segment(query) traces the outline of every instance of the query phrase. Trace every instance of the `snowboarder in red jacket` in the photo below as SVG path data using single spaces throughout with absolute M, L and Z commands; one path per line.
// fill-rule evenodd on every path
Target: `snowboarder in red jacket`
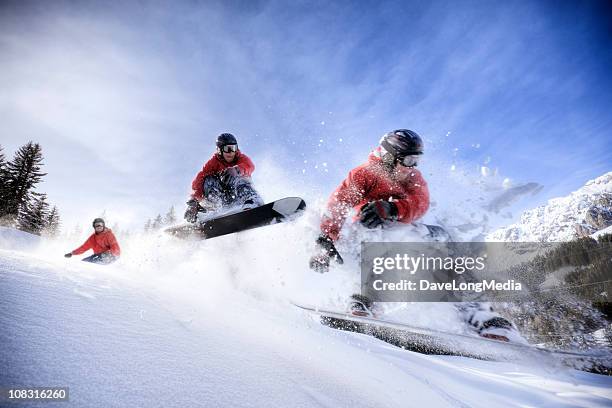
M 332 259 L 339 263 L 344 263 L 334 244 L 339 237 L 342 226 L 353 209 L 357 215 L 353 219 L 368 228 L 374 228 L 397 222 L 408 224 L 423 216 L 429 207 L 429 193 L 427 184 L 416 167 L 423 152 L 423 141 L 416 132 L 405 129 L 399 129 L 387 133 L 380 139 L 380 145 L 369 155 L 368 162 L 350 171 L 346 179 L 338 186 L 329 199 L 326 212 L 321 223 L 321 234 L 316 241 L 319 252 L 309 260 L 311 268 L 320 272 L 327 272 Z
M 111 230 L 105 227 L 105 221 L 101 218 L 95 218 L 92 224 L 94 232 L 85 242 L 85 243 L 76 249 L 64 255 L 67 259 L 74 255 L 78 255 L 83 253 L 92 248 L 94 254 L 83 259 L 83 261 L 101 264 L 108 264 L 117 260 L 120 255 L 120 248 L 114 235 Z
M 424 215 L 429 207 L 429 193 L 427 184 L 416 167 L 423 152 L 423 141 L 416 132 L 405 129 L 397 129 L 382 136 L 379 146 L 370 154 L 368 162 L 353 169 L 331 196 L 321 224 L 321 234 L 316 241 L 318 251 L 310 260 L 311 268 L 322 273 L 328 271 L 331 259 L 343 264 L 343 259 L 336 249 L 334 243 L 339 237 L 341 229 L 348 215 L 355 209 L 355 220 L 369 229 L 394 223 L 411 223 Z M 494 312 L 490 304 L 466 303 L 457 305 L 462 316 L 481 336 L 506 341 L 525 342 L 511 322 Z M 349 300 L 349 313 L 360 316 L 372 316 L 373 302 L 366 296 L 354 293 Z
M 216 151 L 213 155 L 204 165 L 202 169 L 196 176 L 192 183 L 192 190 L 191 198 L 187 203 L 187 209 L 185 213 L 185 218 L 188 222 L 195 223 L 199 212 L 214 211 L 224 207 L 238 206 L 247 209 L 262 205 L 263 201 L 252 185 L 250 178 L 255 168 L 250 158 L 239 150 L 237 139 L 231 133 L 222 133 L 216 138 Z

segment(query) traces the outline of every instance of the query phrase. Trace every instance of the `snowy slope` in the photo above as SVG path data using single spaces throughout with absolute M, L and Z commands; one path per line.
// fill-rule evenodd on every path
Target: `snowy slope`
M 494 241 L 552 242 L 567 241 L 582 235 L 590 235 L 599 230 L 607 227 L 606 222 L 612 222 L 612 171 L 588 182 L 581 188 L 564 197 L 550 199 L 547 204 L 524 212 L 521 217 L 519 222 L 499 229 L 488 235 L 487 240 Z
M 9 249 L 36 249 L 40 244 L 41 238 L 38 236 L 11 228 L 0 226 L 0 248 Z
M 306 253 L 299 247 L 289 256 L 273 261 L 272 249 L 299 241 L 300 232 L 282 225 L 204 243 L 173 242 L 162 236 L 125 242 L 126 255 L 119 263 L 106 268 L 63 259 L 60 251 L 67 243 L 49 243 L 27 251 L 0 248 L 0 382 L 0 386 L 31 385 L 70 386 L 70 403 L 39 404 L 43 406 L 89 406 L 122 407 L 132 406 L 331 407 L 469 406 L 480 407 L 513 406 L 610 406 L 612 402 L 612 378 L 531 362 L 487 362 L 458 357 L 427 356 L 402 350 L 366 336 L 336 331 L 320 325 L 315 319 L 287 303 L 297 294 L 342 285 L 342 280 L 298 270 Z

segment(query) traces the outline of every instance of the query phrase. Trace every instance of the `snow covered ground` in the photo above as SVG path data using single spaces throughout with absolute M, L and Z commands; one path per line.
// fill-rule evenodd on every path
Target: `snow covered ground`
M 0 387 L 21 386 L 67 386 L 70 390 L 70 403 L 43 403 L 39 406 L 120 407 L 136 406 L 321 407 L 400 407 L 413 406 L 444 407 L 492 407 L 511 406 L 588 407 L 612 405 L 612 378 L 539 363 L 491 362 L 458 357 L 428 356 L 402 350 L 368 336 L 337 331 L 320 325 L 314 317 L 289 305 L 291 299 L 312 303 L 330 299 L 349 289 L 348 272 L 342 269 L 326 275 L 313 274 L 304 267 L 308 254 L 303 229 L 281 224 L 207 242 L 177 242 L 161 235 L 123 241 L 124 257 L 114 265 L 103 267 L 65 259 L 61 255 L 76 243 L 48 242 L 32 245 L 37 240 L 17 233 L 27 245 L 0 245 Z M 414 324 L 452 324 L 442 308 L 436 316 L 422 309 Z M 308 215 L 298 222 L 302 227 L 309 224 Z

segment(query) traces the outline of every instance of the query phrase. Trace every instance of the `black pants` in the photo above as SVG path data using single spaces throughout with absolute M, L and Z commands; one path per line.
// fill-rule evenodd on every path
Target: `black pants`
M 206 177 L 203 183 L 203 189 L 205 198 L 210 202 L 220 207 L 230 207 L 236 205 L 241 205 L 250 199 L 256 206 L 263 205 L 263 201 L 251 183 L 250 178 L 240 177 L 236 177 L 228 184 L 222 183 L 217 175 L 212 175 Z
M 100 254 L 95 254 L 82 259 L 82 261 L 87 262 L 98 264 L 109 264 L 116 261 L 119 258 L 109 253 L 98 253 Z

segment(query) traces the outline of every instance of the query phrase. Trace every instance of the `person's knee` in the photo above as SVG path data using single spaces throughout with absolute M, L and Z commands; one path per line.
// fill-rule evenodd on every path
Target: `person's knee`
M 203 184 L 203 188 L 204 196 L 210 199 L 215 199 L 222 194 L 223 187 L 217 177 L 213 175 L 207 176 L 204 180 Z

